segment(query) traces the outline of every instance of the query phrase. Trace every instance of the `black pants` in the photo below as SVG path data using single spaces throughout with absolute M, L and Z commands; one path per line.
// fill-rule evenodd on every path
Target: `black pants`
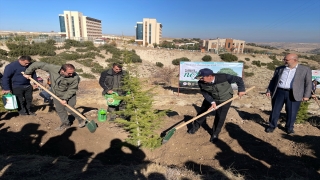
M 30 85 L 26 86 L 12 88 L 12 93 L 16 96 L 18 103 L 18 109 L 19 113 L 27 113 L 26 110 L 29 112 L 30 112 L 31 105 L 33 97 L 32 98 L 33 87 Z
M 218 135 L 220 132 L 225 121 L 227 114 L 232 102 L 230 102 L 215 110 L 215 115 L 214 122 L 212 128 L 212 135 Z M 199 112 L 198 112 L 197 116 L 207 111 L 211 106 L 211 105 L 208 101 L 204 100 L 203 101 L 203 102 Z M 194 126 L 199 127 L 200 127 L 203 122 L 205 121 L 208 114 L 204 116 L 203 116 L 194 122 Z M 217 106 L 222 103 L 217 102 Z
M 107 112 L 108 111 L 110 115 L 110 121 L 111 121 L 115 120 L 117 116 L 116 115 L 114 111 L 118 111 L 126 109 L 125 108 L 125 102 L 123 101 L 121 101 L 119 105 L 120 106 L 108 106 Z

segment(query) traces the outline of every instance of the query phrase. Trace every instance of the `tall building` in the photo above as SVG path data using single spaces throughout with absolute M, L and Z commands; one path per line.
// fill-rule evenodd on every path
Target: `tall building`
M 161 43 L 162 33 L 162 25 L 161 23 L 157 23 L 157 19 L 143 18 L 143 22 L 137 22 L 137 24 L 135 27 L 136 33 L 136 37 L 135 41 L 139 44 L 141 44 L 144 46 L 152 46 L 155 44 L 159 44 Z
M 241 40 L 232 39 L 230 38 L 224 39 L 216 38 L 218 39 L 208 40 L 204 40 L 203 43 L 203 48 L 204 46 L 207 51 L 213 51 L 217 53 L 222 50 L 223 50 L 236 53 L 243 53 L 244 48 L 245 44 L 245 41 Z
M 76 11 L 64 11 L 64 14 L 59 14 L 60 29 L 61 33 L 61 34 L 65 34 L 66 37 L 70 39 L 81 40 L 81 39 L 88 40 L 102 37 L 102 33 L 101 20 L 85 16 L 80 12 Z

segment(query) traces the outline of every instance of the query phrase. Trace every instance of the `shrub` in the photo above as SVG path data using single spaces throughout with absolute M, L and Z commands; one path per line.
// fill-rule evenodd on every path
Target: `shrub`
M 180 62 L 183 61 L 190 61 L 188 58 L 184 57 L 180 58 L 178 58 L 173 60 L 172 63 L 174 65 L 180 65 Z
M 238 60 L 238 57 L 232 54 L 228 53 L 224 54 L 221 54 L 219 55 L 222 60 L 228 62 L 233 62 Z
M 83 78 L 94 79 L 95 79 L 95 76 L 91 74 L 87 73 L 82 73 L 78 75 L 82 76 Z
M 83 69 L 81 68 L 79 69 L 74 70 L 77 72 L 83 72 Z
M 250 61 L 250 58 L 245 58 L 246 61 Z
M 252 72 L 244 72 L 245 77 L 250 77 L 254 75 L 254 73 Z
M 250 67 L 248 65 L 244 65 L 244 69 L 248 69 Z
M 163 63 L 159 62 L 156 62 L 156 66 L 162 68 L 164 66 Z
M 261 67 L 261 62 L 259 61 L 252 61 L 252 65 L 257 65 L 255 66 Z
M 308 111 L 308 107 L 310 103 L 308 102 L 301 102 L 300 108 L 299 108 L 296 119 L 296 123 L 303 123 L 309 118 Z
M 254 55 L 252 55 L 252 57 L 257 57 Z
M 213 60 L 211 59 L 213 58 L 209 55 L 206 55 L 202 57 L 202 60 L 206 62 Z

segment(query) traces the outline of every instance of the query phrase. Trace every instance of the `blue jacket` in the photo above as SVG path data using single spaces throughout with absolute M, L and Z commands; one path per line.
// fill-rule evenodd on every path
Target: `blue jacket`
M 25 67 L 20 65 L 19 61 L 18 60 L 9 64 L 5 67 L 2 79 L 2 86 L 3 90 L 12 90 L 12 88 L 21 87 L 25 86 L 30 85 L 30 80 L 26 79 L 22 74 L 21 72 L 25 72 L 25 71 L 30 64 L 29 65 Z M 32 78 L 36 80 L 37 78 L 35 71 L 32 75 Z

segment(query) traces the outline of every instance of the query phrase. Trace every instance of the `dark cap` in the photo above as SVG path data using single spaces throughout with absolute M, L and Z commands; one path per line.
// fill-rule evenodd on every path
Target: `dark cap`
M 198 73 L 198 75 L 194 78 L 196 79 L 200 79 L 204 77 L 205 76 L 214 75 L 213 71 L 211 69 L 205 68 L 203 69 L 201 69 Z

